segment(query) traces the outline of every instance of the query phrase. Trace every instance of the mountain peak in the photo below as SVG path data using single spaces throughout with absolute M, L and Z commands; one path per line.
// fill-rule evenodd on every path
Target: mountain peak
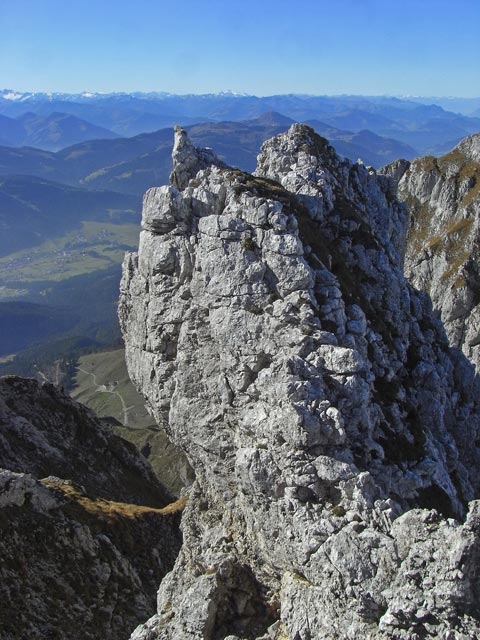
M 309 125 L 295 123 L 286 131 L 265 142 L 262 146 L 258 159 L 255 175 L 269 178 L 278 181 L 283 187 L 299 196 L 307 198 L 314 196 L 316 215 L 321 216 L 333 206 L 333 190 L 337 181 L 334 175 L 341 165 L 349 162 L 340 160 L 334 149 L 329 144 L 327 140 L 319 135 Z M 322 184 L 322 197 L 318 198 L 318 187 Z
M 468 501 L 478 495 L 480 452 L 476 446 L 479 428 L 478 383 L 468 359 L 448 348 L 444 333 L 425 296 L 411 288 L 404 278 L 399 252 L 395 248 L 408 225 L 407 211 L 392 194 L 391 180 L 367 168 L 340 159 L 326 141 L 307 126 L 294 124 L 288 131 L 264 143 L 255 176 L 233 169 L 199 172 L 184 191 L 153 189 L 144 204 L 145 227 L 138 254 L 125 257 L 119 312 L 129 370 L 158 422 L 187 454 L 197 477 L 183 518 L 184 546 L 171 575 L 161 584 L 158 594 L 159 615 L 135 631 L 134 639 L 187 637 L 312 638 L 350 637 L 404 640 L 429 633 L 431 619 L 440 638 L 457 618 L 467 637 L 479 636 L 479 622 L 468 614 L 476 601 L 479 537 L 479 503 L 474 503 L 465 526 L 448 518 L 464 518 Z M 178 129 L 176 151 L 180 188 L 199 166 L 200 153 Z M 429 602 L 429 618 L 417 617 L 425 602 Z M 458 573 L 458 558 L 463 557 L 462 574 Z
M 262 146 L 258 161 L 257 174 L 261 176 L 261 173 L 266 171 L 265 163 L 279 162 L 283 167 L 287 161 L 297 163 L 302 154 L 320 159 L 328 163 L 338 161 L 338 157 L 334 149 L 329 144 L 327 140 L 315 132 L 313 128 L 305 124 L 295 123 L 285 132 L 278 135 L 271 139 L 266 141 Z M 273 177 L 279 174 L 270 168 L 271 177 L 280 181 L 280 177 Z
M 187 132 L 181 127 L 177 125 L 174 130 L 174 144 L 172 153 L 173 167 L 170 178 L 171 185 L 182 191 L 188 184 L 188 183 L 200 170 L 205 169 L 213 165 L 218 166 L 225 166 L 223 162 L 217 158 L 211 149 L 195 147 L 188 136 Z
M 260 115 L 259 117 L 251 121 L 260 124 L 270 126 L 289 126 L 296 121 L 274 110 L 268 110 Z

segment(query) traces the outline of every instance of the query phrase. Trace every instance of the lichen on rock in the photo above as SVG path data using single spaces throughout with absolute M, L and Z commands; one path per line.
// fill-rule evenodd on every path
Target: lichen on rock
M 293 125 L 289 131 L 263 144 L 254 176 L 231 168 L 200 152 L 177 129 L 172 185 L 149 190 L 145 197 L 139 251 L 125 259 L 119 311 L 130 375 L 158 421 L 187 456 L 197 475 L 183 519 L 184 543 L 174 569 L 160 584 L 157 615 L 136 630 L 134 639 L 252 638 L 263 639 L 473 637 L 480 629 L 474 602 L 478 593 L 478 505 L 474 502 L 464 524 L 468 501 L 478 496 L 478 382 L 472 364 L 452 349 L 426 295 L 413 290 L 401 273 L 409 212 L 397 199 L 392 179 L 338 157 L 326 141 L 304 125 Z

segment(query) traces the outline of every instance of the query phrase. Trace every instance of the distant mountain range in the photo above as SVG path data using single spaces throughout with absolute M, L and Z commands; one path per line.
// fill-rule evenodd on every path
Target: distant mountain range
M 40 116 L 31 112 L 27 112 L 16 118 L 0 115 L 0 144 L 16 147 L 29 146 L 49 150 L 58 150 L 77 143 L 96 138 L 117 138 L 118 134 L 84 120 L 71 114 L 54 112 L 46 116 Z
M 91 189 L 105 189 L 127 194 L 141 196 L 147 188 L 166 183 L 171 167 L 171 152 L 173 141 L 173 130 L 168 128 L 128 138 L 120 138 L 92 140 L 71 146 L 56 152 L 51 152 L 28 147 L 16 148 L 5 146 L 0 147 L 0 175 L 29 175 L 55 182 Z M 287 129 L 295 121 L 275 112 L 267 112 L 260 117 L 249 121 L 207 122 L 187 127 L 192 140 L 199 146 L 214 147 L 222 159 L 229 164 L 251 172 L 254 168 L 261 145 L 266 139 Z M 411 159 L 417 155 L 414 148 L 398 141 L 379 136 L 370 131 L 353 132 L 342 130 L 316 120 L 312 120 L 308 123 L 330 140 L 339 153 L 355 161 L 360 158 L 367 164 L 377 167 L 401 157 Z
M 178 124 L 185 126 L 207 121 L 240 121 L 256 119 L 268 111 L 274 111 L 299 122 L 316 120 L 341 130 L 358 133 L 367 129 L 377 135 L 396 140 L 413 147 L 418 155 L 429 153 L 443 153 L 465 136 L 480 130 L 480 118 L 477 111 L 480 107 L 480 98 L 472 100 L 447 98 L 437 100 L 461 113 L 446 110 L 431 99 L 415 98 L 411 99 L 383 96 L 335 96 L 281 95 L 262 97 L 230 93 L 198 95 L 176 95 L 165 93 L 125 93 L 103 94 L 94 93 L 70 94 L 22 93 L 4 89 L 0 94 L 0 114 L 16 119 L 29 111 L 47 118 L 54 113 L 69 114 L 103 129 L 126 137 Z M 104 133 L 97 137 L 109 137 Z
M 426 97 L 408 96 L 408 100 L 422 104 L 434 104 L 439 106 L 446 110 L 469 116 L 480 116 L 480 97 L 474 98 L 465 98 L 448 96 L 444 97 L 432 96 Z

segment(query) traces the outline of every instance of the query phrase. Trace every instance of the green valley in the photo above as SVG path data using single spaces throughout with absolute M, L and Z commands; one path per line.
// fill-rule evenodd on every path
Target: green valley
M 181 488 L 192 481 L 193 476 L 187 460 L 181 452 L 171 443 L 163 430 L 157 426 L 145 407 L 145 400 L 135 389 L 128 376 L 123 348 L 110 351 L 104 351 L 81 356 L 78 361 L 71 394 L 73 398 L 91 408 L 101 417 L 115 418 L 111 421 L 114 431 L 134 444 L 149 461 L 158 477 L 175 495 L 179 494 Z
M 12 283 L 20 283 L 22 289 L 16 289 L 20 293 L 28 289 L 28 285 L 33 282 L 58 281 L 104 269 L 122 262 L 125 252 L 134 249 L 138 242 L 139 224 L 117 224 L 105 222 L 82 221 L 77 229 L 58 237 L 53 237 L 32 248 L 19 250 L 0 259 L 0 299 L 12 297 Z

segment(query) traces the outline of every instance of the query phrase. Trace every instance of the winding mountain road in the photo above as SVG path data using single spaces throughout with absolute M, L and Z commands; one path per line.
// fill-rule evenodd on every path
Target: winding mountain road
M 123 397 L 119 391 L 114 389 L 109 389 L 107 385 L 98 383 L 96 374 L 88 371 L 78 366 L 78 370 L 92 378 L 95 389 L 94 393 L 110 393 L 118 397 L 122 407 L 122 411 L 123 417 L 122 422 L 125 426 L 129 426 L 129 418 L 128 413 L 135 405 L 127 406 Z

